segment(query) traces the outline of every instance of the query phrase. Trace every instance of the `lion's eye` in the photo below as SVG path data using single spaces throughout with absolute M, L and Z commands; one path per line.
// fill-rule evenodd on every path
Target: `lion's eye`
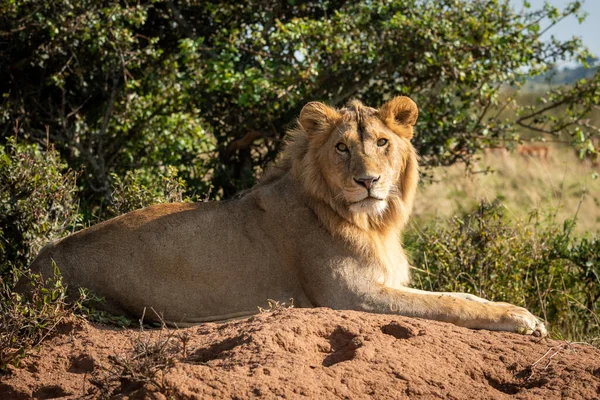
M 343 143 L 339 143 L 336 145 L 336 149 L 340 152 L 348 152 L 348 147 Z
M 388 144 L 388 140 L 383 138 L 382 138 L 377 141 L 377 146 L 382 147 Z

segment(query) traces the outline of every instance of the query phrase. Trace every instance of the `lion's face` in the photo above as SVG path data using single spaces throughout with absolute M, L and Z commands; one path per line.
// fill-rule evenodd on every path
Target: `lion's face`
M 386 209 L 387 200 L 390 195 L 398 194 L 398 177 L 402 164 L 402 156 L 405 144 L 396 134 L 389 129 L 377 118 L 372 118 L 360 125 L 355 121 L 342 122 L 332 131 L 328 139 L 319 150 L 319 161 L 322 167 L 323 174 L 329 187 L 336 199 L 345 203 L 351 211 L 357 213 L 380 214 Z
M 301 113 L 300 122 L 309 135 L 311 159 L 318 164 L 318 171 L 326 183 L 330 198 L 336 203 L 342 204 L 352 213 L 365 213 L 371 215 L 382 215 L 386 209 L 391 196 L 400 196 L 402 191 L 401 174 L 413 150 L 409 140 L 412 135 L 412 126 L 416 118 L 416 107 L 412 101 L 406 98 L 396 98 L 378 110 L 364 106 L 358 102 L 353 102 L 346 108 L 339 110 L 332 109 L 320 103 L 309 103 Z

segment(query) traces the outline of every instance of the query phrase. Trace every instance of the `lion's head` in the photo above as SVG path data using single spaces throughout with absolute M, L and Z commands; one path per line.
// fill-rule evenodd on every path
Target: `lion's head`
M 396 97 L 377 109 L 365 106 L 359 101 L 353 101 L 345 108 L 335 109 L 318 102 L 308 103 L 301 111 L 298 128 L 291 132 L 291 144 L 288 149 L 292 169 L 310 197 L 326 203 L 343 218 L 365 228 L 381 227 L 394 221 L 403 224 L 411 210 L 418 177 L 417 163 L 415 150 L 410 141 L 418 114 L 417 105 L 408 97 Z

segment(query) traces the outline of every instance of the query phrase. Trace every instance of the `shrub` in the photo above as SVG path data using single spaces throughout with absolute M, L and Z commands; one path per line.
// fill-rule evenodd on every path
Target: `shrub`
M 66 301 L 67 290 L 54 263 L 54 276 L 44 281 L 38 274 L 33 274 L 28 271 L 20 273 L 14 268 L 11 273 L 0 278 L 0 374 L 6 371 L 9 365 L 17 366 L 27 353 L 37 346 L 51 334 L 59 324 L 72 316 L 73 311 L 84 309 L 84 304 L 88 299 L 88 292 L 80 288 L 78 296 L 71 302 Z M 25 279 L 28 283 L 28 298 L 12 290 L 19 277 Z
M 165 172 L 153 178 L 145 177 L 141 171 L 128 171 L 123 178 L 115 174 L 111 175 L 112 181 L 111 185 L 112 189 L 107 209 L 103 219 L 116 216 L 141 208 L 154 204 L 163 203 L 190 201 L 195 198 L 184 195 L 186 187 L 184 180 L 178 176 L 178 169 L 172 166 L 167 168 Z
M 13 138 L 9 138 L 4 145 L 0 145 L 0 277 L 14 268 L 22 268 L 28 265 L 44 244 L 68 233 L 77 226 L 79 221 L 76 183 L 77 173 L 67 169 L 60 159 L 58 153 L 50 146 L 44 151 L 39 146 L 17 144 Z
M 21 270 L 27 267 L 43 246 L 51 241 L 71 233 L 83 225 L 83 217 L 79 209 L 77 178 L 79 174 L 65 167 L 57 151 L 50 145 L 45 151 L 37 145 L 18 144 L 14 138 L 9 138 L 4 145 L 0 145 L 0 276 L 8 274 L 15 268 Z M 113 173 L 110 194 L 107 205 L 91 210 L 80 210 L 87 214 L 85 220 L 102 220 L 153 204 L 166 202 L 189 201 L 196 198 L 184 195 L 186 185 L 175 167 L 165 167 L 162 172 L 151 177 L 141 171 L 131 171 L 121 177 Z
M 568 316 L 576 322 L 568 334 L 575 337 L 579 336 L 580 331 L 588 335 L 599 336 L 600 329 L 600 239 L 598 235 L 569 240 L 569 234 L 572 228 L 567 222 L 564 228 L 554 239 L 550 258 L 564 261 L 568 267 L 568 274 L 564 277 L 570 280 L 568 288 L 573 288 L 567 291 L 565 287 L 559 292 L 564 298 L 565 302 L 573 304 L 572 313 Z
M 600 294 L 600 240 L 598 236 L 579 238 L 571 235 L 574 222 L 566 221 L 563 226 L 542 223 L 537 215 L 526 221 L 507 219 L 498 203 L 481 203 L 477 211 L 460 217 L 454 217 L 446 224 L 437 222 L 421 230 L 414 230 L 406 236 L 407 247 L 411 251 L 416 272 L 414 276 L 415 285 L 421 289 L 435 291 L 458 291 L 469 292 L 494 301 L 507 301 L 524 307 L 548 321 L 551 332 L 554 336 L 577 340 L 600 336 L 599 304 Z
M 24 356 L 51 334 L 55 327 L 76 311 L 92 319 L 124 325 L 128 322 L 122 318 L 113 317 L 88 307 L 86 303 L 90 300 L 102 301 L 82 289 L 75 293 L 67 301 L 67 289 L 56 266 L 54 276 L 44 281 L 39 275 L 31 273 L 27 267 L 45 243 L 69 233 L 79 226 L 80 219 L 77 196 L 76 173 L 66 169 L 60 160 L 58 153 L 50 145 L 45 151 L 36 145 L 21 145 L 11 138 L 5 144 L 0 146 L 0 373 L 6 371 L 9 365 L 18 365 Z M 23 280 L 27 296 L 17 293 L 14 289 L 19 279 Z

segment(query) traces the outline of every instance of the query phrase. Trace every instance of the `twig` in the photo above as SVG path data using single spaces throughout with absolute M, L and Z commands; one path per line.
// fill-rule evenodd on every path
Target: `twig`
M 143 333 L 144 330 L 143 326 L 143 322 L 145 315 L 146 311 L 146 307 L 144 307 L 141 318 L 139 320 L 140 328 Z
M 573 218 L 573 222 L 570 224 L 566 237 L 568 238 L 574 226 L 578 216 L 582 203 L 585 197 L 587 191 L 587 187 L 583 187 L 582 194 L 579 201 L 575 214 Z
M 243 150 L 248 148 L 252 145 L 254 141 L 267 136 L 260 131 L 256 130 L 251 130 L 241 138 L 233 141 L 228 145 L 225 151 L 225 158 L 229 159 L 239 150 Z
M 543 371 L 547 370 L 551 363 L 553 358 L 557 356 L 561 352 L 565 350 L 572 350 L 575 352 L 576 349 L 571 346 L 578 345 L 584 345 L 589 346 L 596 351 L 600 353 L 600 350 L 593 346 L 587 343 L 583 342 L 567 342 L 566 343 L 551 347 L 537 360 L 530 366 L 531 372 L 527 380 L 531 380 L 535 374 L 537 365 L 547 358 L 546 364 L 542 370 Z
M 15 122 L 15 126 L 14 130 L 15 136 L 15 144 L 18 140 L 19 124 L 19 119 L 17 118 Z

